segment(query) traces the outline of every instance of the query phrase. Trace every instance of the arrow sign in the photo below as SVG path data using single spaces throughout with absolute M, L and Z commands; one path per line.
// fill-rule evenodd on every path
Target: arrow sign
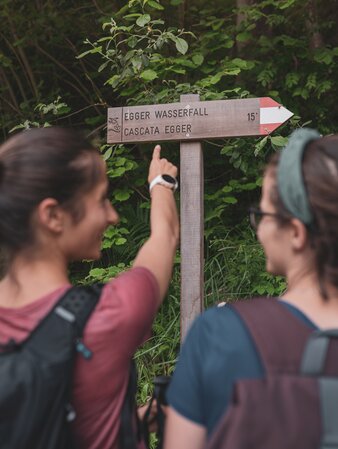
M 290 118 L 293 114 L 280 104 L 268 97 L 252 98 L 247 99 L 188 102 L 113 108 L 108 108 L 108 122 L 107 126 L 108 134 L 107 143 L 121 143 L 144 142 L 178 140 L 182 141 L 241 136 L 254 136 L 270 134 L 274 130 Z

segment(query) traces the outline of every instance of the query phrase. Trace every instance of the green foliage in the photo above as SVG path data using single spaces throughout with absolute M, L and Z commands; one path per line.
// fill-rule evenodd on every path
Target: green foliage
M 156 2 L 134 2 L 130 3 L 128 14 L 119 17 L 119 22 L 113 18 L 103 24 L 103 36 L 95 41 L 85 40 L 85 45 L 92 47 L 77 56 L 81 58 L 91 56 L 100 58 L 101 62 L 98 68 L 106 77 L 104 84 L 110 86 L 113 91 L 124 97 L 133 98 L 133 103 L 144 100 L 145 93 L 148 95 L 153 94 L 153 82 L 158 79 L 164 80 L 169 76 L 185 73 L 185 62 L 195 67 L 194 63 L 183 58 L 175 58 L 182 61 L 175 65 L 172 55 L 174 44 L 178 54 L 185 55 L 188 50 L 188 44 L 184 37 L 193 34 L 173 28 L 165 28 L 165 21 L 151 16 L 164 8 Z M 149 9 L 149 13 L 145 11 Z
M 230 302 L 242 298 L 264 295 L 269 296 L 279 296 L 286 288 L 285 281 L 279 277 L 273 277 L 265 272 L 265 260 L 262 248 L 256 239 L 252 231 L 243 226 L 236 226 L 235 228 L 229 229 L 223 238 L 219 239 L 208 239 L 208 256 L 205 267 L 205 300 L 207 306 L 220 302 Z

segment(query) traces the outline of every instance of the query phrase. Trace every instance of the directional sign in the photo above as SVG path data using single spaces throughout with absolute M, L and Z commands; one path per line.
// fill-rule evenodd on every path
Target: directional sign
M 188 102 L 113 108 L 108 108 L 108 143 L 123 143 L 179 140 L 181 141 L 240 136 L 256 136 L 269 134 L 293 115 L 290 111 L 269 97 L 247 99 Z
M 175 140 L 180 141 L 180 175 L 181 259 L 181 339 L 183 340 L 194 318 L 203 310 L 204 238 L 204 215 L 203 198 L 204 194 L 203 155 L 201 140 L 215 138 L 268 135 L 293 115 L 290 111 L 269 97 L 232 100 L 205 101 L 201 102 L 197 94 L 182 95 L 179 103 L 113 108 L 108 108 L 107 142 L 112 144 L 117 143 L 152 142 Z

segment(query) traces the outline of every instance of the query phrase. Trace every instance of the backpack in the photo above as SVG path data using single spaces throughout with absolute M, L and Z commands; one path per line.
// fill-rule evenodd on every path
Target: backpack
M 207 444 L 207 449 L 338 449 L 338 329 L 321 331 L 313 331 L 277 300 L 270 298 L 259 298 L 248 301 L 242 301 L 232 305 L 244 322 L 253 340 L 265 370 L 265 377 L 261 379 L 245 379 L 237 381 L 234 387 L 232 401 Z
M 44 318 L 33 332 L 21 343 L 17 344 L 13 341 L 3 347 L 0 356 L 0 449 L 72 449 L 76 447 L 71 435 L 69 423 L 76 415 L 69 402 L 72 382 L 72 375 L 76 350 L 87 360 L 92 356 L 90 349 L 86 348 L 81 339 L 86 324 L 100 297 L 102 285 L 72 287 L 63 295 L 49 314 Z

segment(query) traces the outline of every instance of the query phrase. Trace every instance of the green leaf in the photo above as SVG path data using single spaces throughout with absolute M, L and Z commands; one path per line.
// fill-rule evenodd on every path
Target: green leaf
M 137 13 L 134 13 L 130 14 L 124 15 L 124 19 L 134 19 L 135 17 L 139 17 L 143 14 Z
M 141 27 L 145 26 L 146 24 L 150 22 L 151 18 L 149 14 L 144 14 L 137 19 L 136 24 Z
M 182 68 L 174 67 L 170 69 L 172 70 L 171 71 L 175 73 L 181 74 L 185 74 L 186 72 L 186 70 Z
M 209 78 L 209 81 L 211 85 L 214 85 L 218 83 L 221 79 L 223 75 L 223 73 L 218 73 L 213 76 Z
M 308 89 L 300 87 L 298 88 L 296 88 L 292 96 L 295 97 L 300 96 L 305 100 L 309 98 L 309 93 Z
M 116 190 L 113 194 L 116 201 L 120 201 L 122 202 L 128 200 L 130 197 L 130 193 L 129 191 Z
M 183 66 L 191 68 L 195 68 L 196 66 L 192 61 L 186 58 L 180 57 L 179 57 L 175 59 L 175 63 Z
M 240 68 L 243 69 L 250 69 L 254 67 L 254 63 L 251 61 L 247 61 L 240 58 L 234 58 L 232 61 L 232 62 L 235 66 Z
M 126 171 L 124 167 L 118 167 L 118 168 L 111 170 L 108 171 L 108 173 L 109 177 L 114 178 L 122 176 L 125 172 Z
M 226 70 L 225 68 L 224 75 L 234 76 L 238 75 L 241 71 L 241 69 L 239 68 L 227 68 Z
M 273 146 L 280 148 L 284 147 L 287 144 L 288 138 L 280 136 L 274 136 L 272 137 L 271 138 L 271 142 Z
M 227 154 L 231 153 L 234 149 L 235 148 L 231 145 L 225 145 L 221 150 L 220 154 Z
M 224 48 L 232 48 L 234 44 L 234 40 L 233 39 L 229 39 L 223 44 Z
M 220 205 L 210 211 L 206 213 L 205 219 L 205 223 L 209 222 L 210 221 L 214 218 L 219 218 L 221 215 L 223 211 L 225 206 L 224 205 Z
M 226 197 L 222 200 L 226 203 L 231 204 L 235 204 L 237 203 L 237 199 L 235 197 L 229 196 L 230 197 Z
M 140 74 L 140 76 L 141 78 L 146 81 L 151 81 L 158 77 L 157 73 L 154 70 L 148 69 L 144 71 Z
M 135 46 L 136 46 L 138 42 L 137 37 L 133 35 L 133 36 L 130 37 L 127 41 L 129 47 L 131 48 L 135 48 Z
M 99 66 L 98 71 L 99 72 L 100 72 L 106 68 L 109 63 L 109 61 L 105 61 L 104 63 Z
M 278 8 L 282 10 L 282 9 L 286 9 L 293 5 L 295 2 L 295 0 L 285 0 L 279 3 Z
M 93 49 L 89 49 L 91 50 L 88 50 L 76 56 L 77 60 L 78 59 L 82 58 L 88 55 L 93 53 Z
M 104 84 L 106 85 L 108 84 L 112 86 L 113 88 L 117 87 L 117 86 L 120 82 L 121 81 L 121 77 L 118 75 L 113 75 L 112 77 L 107 80 Z
M 115 236 L 117 232 L 117 228 L 115 227 L 108 227 L 106 231 L 104 233 L 104 237 L 108 239 L 110 239 Z
M 254 155 L 257 156 L 265 146 L 267 144 L 269 136 L 266 136 L 258 142 L 255 146 Z
M 160 10 L 164 10 L 164 7 L 157 2 L 153 0 L 148 0 L 146 4 L 154 9 Z
M 285 83 L 288 88 L 294 87 L 293 86 L 298 84 L 300 77 L 298 73 L 293 72 L 286 74 Z
M 182 54 L 185 54 L 187 52 L 188 48 L 188 44 L 184 39 L 177 37 L 176 36 L 175 43 L 176 47 L 178 51 Z
M 125 165 L 127 159 L 124 157 L 119 157 L 114 160 L 114 163 L 116 167 L 121 167 Z
M 204 58 L 202 54 L 197 54 L 192 57 L 192 59 L 193 63 L 197 66 L 199 66 L 203 63 L 204 59 Z
M 119 237 L 121 238 L 118 238 L 114 241 L 115 245 L 119 246 L 125 244 L 127 241 L 127 239 L 123 237 Z
M 316 54 L 314 56 L 314 60 L 319 63 L 323 63 L 327 65 L 331 64 L 333 59 L 333 55 L 331 51 L 327 49 L 319 49 L 321 50 L 317 50 Z
M 248 32 L 244 31 L 246 32 L 242 32 L 238 34 L 236 38 L 238 42 L 244 42 L 249 40 L 252 36 L 252 34 Z
M 91 270 L 90 269 L 89 275 L 94 278 L 99 278 L 105 274 L 105 269 L 101 268 L 95 268 Z
M 242 185 L 241 188 L 241 189 L 245 191 L 249 191 L 253 190 L 257 188 L 257 184 L 252 182 L 251 183 L 247 183 Z
M 106 162 L 109 159 L 112 153 L 112 147 L 111 147 L 106 151 L 105 152 L 103 156 L 103 158 Z
M 141 69 L 142 65 L 142 58 L 139 56 L 138 55 L 134 56 L 131 60 L 131 62 L 133 66 L 137 71 Z

